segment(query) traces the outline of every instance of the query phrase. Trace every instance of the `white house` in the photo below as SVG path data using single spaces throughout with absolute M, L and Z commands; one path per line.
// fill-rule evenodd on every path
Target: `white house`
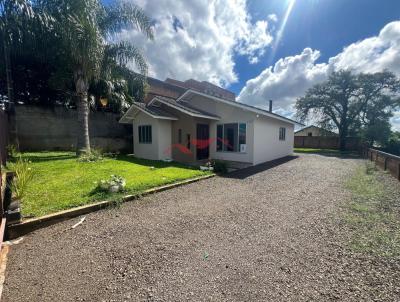
M 271 112 L 234 101 L 234 100 L 218 96 L 214 93 L 206 93 L 193 89 L 188 89 L 177 98 L 173 98 L 154 94 L 150 100 L 146 103 L 135 102 L 120 120 L 121 123 L 133 124 L 134 155 L 140 158 L 159 160 L 171 159 L 178 162 L 193 163 L 209 159 L 216 159 L 248 165 L 254 165 L 291 155 L 293 151 L 295 121 Z

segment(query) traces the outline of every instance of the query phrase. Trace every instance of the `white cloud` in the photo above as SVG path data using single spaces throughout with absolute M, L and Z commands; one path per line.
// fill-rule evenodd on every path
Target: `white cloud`
M 275 24 L 278 20 L 278 18 L 276 14 L 271 14 L 267 16 L 267 19 L 272 22 L 275 22 Z
M 400 131 L 400 111 L 396 112 L 395 112 L 394 116 L 391 118 L 392 128 L 397 131 Z
M 253 105 L 267 107 L 267 99 L 273 99 L 275 106 L 284 110 L 292 110 L 297 97 L 302 96 L 307 89 L 315 84 L 324 80 L 328 77 L 329 73 L 335 70 L 344 69 L 352 70 L 355 72 L 376 72 L 387 69 L 395 73 L 400 76 L 400 21 L 396 21 L 388 24 L 382 29 L 378 36 L 368 38 L 345 47 L 342 52 L 335 56 L 330 58 L 327 63 L 315 63 L 320 55 L 319 51 L 308 48 L 304 49 L 301 54 L 280 59 L 275 65 L 267 68 L 255 78 L 248 81 L 238 97 L 239 101 Z M 392 124 L 400 130 L 400 113 L 396 113 L 396 117 L 392 118 Z
M 150 75 L 161 79 L 172 77 L 181 80 L 192 78 L 199 80 L 207 80 L 217 84 L 226 85 L 237 81 L 237 76 L 234 71 L 234 64 L 233 55 L 237 53 L 248 57 L 250 62 L 257 62 L 259 56 L 263 54 L 266 48 L 272 41 L 272 37 L 268 30 L 268 21 L 258 21 L 253 23 L 246 7 L 246 0 L 217 0 L 213 1 L 203 0 L 140 0 L 134 2 L 142 7 L 149 16 L 155 20 L 155 41 L 147 41 L 137 30 L 123 31 L 119 37 L 130 40 L 142 49 L 148 60 Z
M 274 100 L 274 106 L 286 110 L 290 108 L 296 98 L 305 92 L 307 88 L 311 87 L 313 84 L 326 79 L 329 67 L 327 64 L 315 64 L 320 55 L 320 52 L 306 47 L 301 54 L 280 59 L 275 65 L 266 69 L 257 77 L 248 81 L 239 96 L 239 101 L 261 107 L 267 107 L 268 100 Z

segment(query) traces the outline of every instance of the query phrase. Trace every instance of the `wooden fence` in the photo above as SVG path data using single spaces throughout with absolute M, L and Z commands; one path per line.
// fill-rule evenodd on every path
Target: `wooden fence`
M 371 161 L 375 162 L 377 166 L 381 167 L 383 170 L 388 171 L 395 177 L 399 180 L 400 180 L 400 157 L 374 149 L 366 149 L 363 154 L 365 158 L 367 158 Z
M 329 149 L 339 149 L 340 144 L 338 136 L 294 136 L 294 148 L 308 148 Z M 356 137 L 348 137 L 346 140 L 346 150 L 350 150 L 352 151 L 356 150 L 360 150 L 361 144 L 361 140 Z

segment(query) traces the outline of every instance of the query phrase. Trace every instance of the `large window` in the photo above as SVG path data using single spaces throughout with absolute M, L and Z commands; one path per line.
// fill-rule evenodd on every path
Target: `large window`
M 279 130 L 279 140 L 284 141 L 286 138 L 286 128 L 282 127 L 280 127 Z
M 144 125 L 142 126 L 138 126 L 139 142 L 140 143 L 147 144 L 151 144 L 152 142 L 152 129 L 151 125 Z
M 217 151 L 236 152 L 246 152 L 246 123 L 229 123 L 227 124 L 223 124 L 217 125 Z

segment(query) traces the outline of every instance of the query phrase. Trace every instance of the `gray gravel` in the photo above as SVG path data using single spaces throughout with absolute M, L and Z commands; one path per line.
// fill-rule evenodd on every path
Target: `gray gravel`
M 38 231 L 25 237 L 23 242 L 12 247 L 9 257 L 3 301 L 221 301 L 375 301 L 393 301 L 398 299 L 399 265 L 396 261 L 381 263 L 376 259 L 352 254 L 343 247 L 346 234 L 340 223 L 340 206 L 349 196 L 343 188 L 343 181 L 361 161 L 354 159 L 341 159 L 316 155 L 302 155 L 300 157 L 252 175 L 247 171 L 227 177 L 217 177 L 149 196 L 137 201 L 124 204 L 118 209 L 105 210 L 87 215 L 86 221 L 75 229 L 65 231 L 81 218 L 71 220 Z

